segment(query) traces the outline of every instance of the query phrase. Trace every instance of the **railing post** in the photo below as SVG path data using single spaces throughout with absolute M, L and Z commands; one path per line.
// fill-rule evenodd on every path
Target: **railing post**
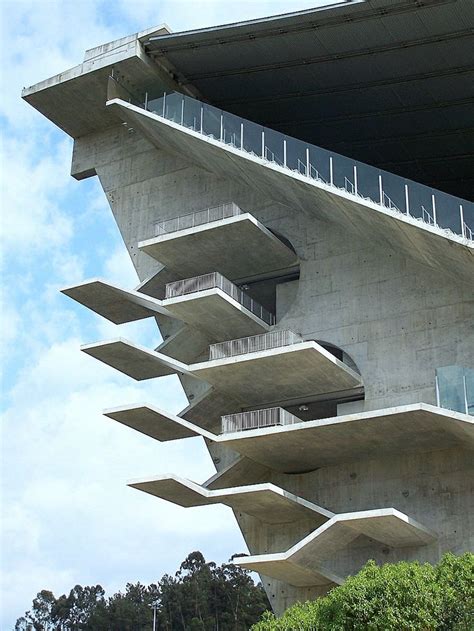
M 436 209 L 435 195 L 433 193 L 432 196 L 432 203 L 433 217 L 434 225 L 437 226 L 437 222 Z
M 148 108 L 148 92 L 145 92 L 145 110 L 149 109 Z
M 461 230 L 461 234 L 464 239 L 466 237 L 465 230 L 464 218 L 463 211 L 463 207 L 461 204 L 459 207 L 460 212 Z
M 203 105 L 201 105 L 200 114 L 200 133 L 203 134 L 203 116 L 204 110 Z
M 406 212 L 407 216 L 410 216 L 409 196 L 409 191 L 408 186 L 409 185 L 405 184 L 405 200 Z
M 241 139 L 240 137 L 241 150 L 243 150 L 243 146 L 244 128 L 244 124 L 245 123 L 241 122 L 240 129 L 240 133 Z
M 265 158 L 265 133 L 263 129 L 262 132 L 262 158 Z
M 220 140 L 222 143 L 223 137 L 223 115 L 221 112 L 220 121 Z
M 163 118 L 165 118 L 166 108 L 166 92 L 164 92 L 163 99 L 163 115 L 162 113 Z
M 310 151 L 308 146 L 306 149 L 306 176 L 309 177 L 310 175 Z
M 184 123 L 184 115 L 185 99 L 184 94 L 182 98 L 181 113 L 181 124 L 183 127 Z
M 385 205 L 382 203 L 384 202 L 383 197 L 383 186 L 382 175 L 379 174 L 378 178 L 379 180 L 379 192 L 380 204 L 381 206 Z
M 283 141 L 283 162 L 285 169 L 287 166 L 287 142 L 285 138 Z
M 330 156 L 329 161 L 330 181 L 330 185 L 334 186 L 333 169 L 333 160 L 332 156 Z
M 357 168 L 355 164 L 353 168 L 354 184 L 354 194 L 357 195 L 358 193 L 358 187 L 357 172 Z

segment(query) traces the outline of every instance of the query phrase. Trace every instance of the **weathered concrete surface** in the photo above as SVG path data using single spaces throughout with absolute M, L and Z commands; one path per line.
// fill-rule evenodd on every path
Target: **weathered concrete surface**
M 174 475 L 161 475 L 156 477 L 130 481 L 127 485 L 173 503 L 185 507 L 193 507 L 221 503 L 226 505 L 235 510 L 251 515 L 265 523 L 273 524 L 290 523 L 302 518 L 307 518 L 321 524 L 333 517 L 332 513 L 314 504 L 292 494 L 272 484 L 258 484 L 213 490 Z
M 233 561 L 238 565 L 297 586 L 306 585 L 317 585 L 317 582 L 307 583 L 306 571 L 317 570 L 321 564 L 341 548 L 348 545 L 362 534 L 395 548 L 414 547 L 427 544 L 437 538 L 434 533 L 406 515 L 392 508 L 364 511 L 336 515 L 287 551 L 279 554 L 270 554 L 247 557 Z
M 135 430 L 147 435 L 156 440 L 163 442 L 198 436 L 207 437 L 212 439 L 214 435 L 204 429 L 200 428 L 177 416 L 161 410 L 155 407 L 137 404 L 133 406 L 125 406 L 104 410 L 103 414 L 112 419 Z
M 122 324 L 154 316 L 158 314 L 171 318 L 176 317 L 162 305 L 161 301 L 135 291 L 122 289 L 101 279 L 93 279 L 82 282 L 81 284 L 62 289 L 61 292 L 105 318 L 116 324 Z
M 177 232 L 162 235 L 140 242 L 137 247 L 184 278 L 197 276 L 219 270 L 227 279 L 232 280 L 253 276 L 276 270 L 283 270 L 297 264 L 297 256 L 289 248 L 249 213 L 239 215 Z
M 361 235 L 370 234 L 373 239 L 404 252 L 410 258 L 470 283 L 474 274 L 474 243 L 438 228 L 394 212 L 371 201 L 353 197 L 346 192 L 308 178 L 208 137 L 117 99 L 107 103 L 123 120 L 142 132 L 144 136 L 159 148 L 178 152 L 185 159 L 210 171 L 239 179 L 271 198 L 277 198 L 306 212 L 311 208 L 319 218 L 333 223 L 344 230 Z
M 424 404 L 410 405 L 295 424 L 221 435 L 218 439 L 222 444 L 276 471 L 291 473 L 308 471 L 349 461 L 390 457 L 395 453 L 419 453 L 458 446 L 474 449 L 474 417 Z

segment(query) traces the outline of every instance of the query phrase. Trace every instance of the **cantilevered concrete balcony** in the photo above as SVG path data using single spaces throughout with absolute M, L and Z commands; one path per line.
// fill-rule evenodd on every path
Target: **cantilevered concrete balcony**
M 215 389 L 229 395 L 234 401 L 241 401 L 243 405 L 261 405 L 267 402 L 287 400 L 335 392 L 358 390 L 362 387 L 362 377 L 314 341 L 304 342 L 289 331 L 275 331 L 269 333 L 211 345 L 209 361 L 192 364 L 185 364 L 153 351 L 120 339 L 83 346 L 81 350 L 128 375 L 139 380 L 179 373 L 189 375 L 206 382 Z
M 231 280 L 253 276 L 277 270 L 284 270 L 297 264 L 296 254 L 269 230 L 249 213 L 244 213 L 234 204 L 225 204 L 219 207 L 199 211 L 156 224 L 155 230 L 157 235 L 138 244 L 139 248 L 173 271 L 182 278 L 210 273 L 217 270 Z
M 437 537 L 434 533 L 421 524 L 393 508 L 384 508 L 336 515 L 285 552 L 276 554 L 264 554 L 235 559 L 235 563 L 242 567 L 296 586 L 320 585 L 321 564 L 342 548 L 348 545 L 359 536 L 363 535 L 394 548 L 414 547 L 431 543 Z
M 148 479 L 134 480 L 127 485 L 183 507 L 194 507 L 222 503 L 237 511 L 251 515 L 266 523 L 273 524 L 290 523 L 303 518 L 313 520 L 319 525 L 332 518 L 334 514 L 306 500 L 269 483 L 212 490 L 188 480 L 172 475 L 168 476 L 163 475 Z
M 285 473 L 294 473 L 361 459 L 386 457 L 398 453 L 418 453 L 456 447 L 474 450 L 474 417 L 423 403 L 304 422 L 280 408 L 240 413 L 223 417 L 223 433 L 219 435 L 177 416 L 149 406 L 128 406 L 104 412 L 107 416 L 162 441 L 179 439 L 188 436 L 201 436 L 227 447 L 265 468 Z
M 232 118 L 226 113 L 183 96 L 186 106 L 212 110 L 210 120 L 222 118 L 221 130 L 202 128 L 184 118 L 183 123 L 177 118 L 170 120 L 160 114 L 151 112 L 116 98 L 106 103 L 123 120 L 160 148 L 181 154 L 186 160 L 225 177 L 251 183 L 272 199 L 277 199 L 290 206 L 337 225 L 345 232 L 376 240 L 390 248 L 405 253 L 409 258 L 470 283 L 472 279 L 473 260 L 472 204 L 468 201 L 445 195 L 415 182 L 410 182 L 353 160 L 284 136 L 273 130 L 260 127 L 241 119 L 244 130 L 243 141 L 232 132 Z M 233 280 L 240 275 L 240 271 L 223 269 L 214 264 L 213 269 L 217 269 Z M 193 261 L 193 269 L 183 274 L 202 273 L 212 270 L 198 268 L 199 261 Z M 142 243 L 150 255 L 154 239 Z M 156 237 L 156 243 L 173 239 L 166 236 Z M 246 126 L 253 140 L 246 140 Z

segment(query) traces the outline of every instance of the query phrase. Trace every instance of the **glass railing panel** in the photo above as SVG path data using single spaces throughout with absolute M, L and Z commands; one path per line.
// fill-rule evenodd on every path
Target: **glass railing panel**
M 370 200 L 376 203 L 381 203 L 380 172 L 369 166 L 362 163 L 356 162 L 356 168 L 354 181 L 354 185 L 357 191 L 357 194 L 363 198 Z
M 465 383 L 466 401 L 467 413 L 474 416 L 474 369 L 465 369 Z
M 200 102 L 192 98 L 188 97 L 184 97 L 183 120 L 183 125 L 189 128 L 199 132 L 201 131 L 201 112 L 202 110 Z
M 354 171 L 354 167 L 356 163 L 353 159 L 337 154 L 331 154 L 332 159 L 333 181 L 333 185 L 351 194 L 356 194 Z
M 210 136 L 216 139 L 220 140 L 221 132 L 221 112 L 216 108 L 212 106 L 207 104 L 203 104 L 202 123 L 202 133 L 205 135 Z
M 462 231 L 460 205 L 458 200 L 450 195 L 441 191 L 433 190 L 435 198 L 435 203 L 437 223 L 440 227 L 449 229 L 456 233 L 461 233 Z
M 165 98 L 164 117 L 169 120 L 182 125 L 183 116 L 184 102 L 183 95 L 173 92 L 174 93 L 167 94 Z
M 420 184 L 416 184 L 408 180 L 404 180 L 408 190 L 408 198 L 409 212 L 410 216 L 415 217 L 424 221 L 434 226 L 434 216 L 432 202 L 432 189 L 426 186 Z
M 330 181 L 330 152 L 324 149 L 311 145 L 309 146 L 310 155 L 310 177 L 328 184 Z
M 460 366 L 453 365 L 451 366 L 446 366 L 436 369 L 436 379 L 437 401 L 439 406 L 451 410 L 471 414 L 474 412 L 474 370 Z
M 260 157 L 262 157 L 263 150 L 262 133 L 264 129 L 261 125 L 242 119 L 244 124 L 243 135 L 243 149 L 248 152 Z
M 164 112 L 164 108 L 163 105 L 165 98 L 164 96 L 160 96 L 162 97 L 152 99 L 152 100 L 147 101 L 147 107 L 146 109 L 151 112 L 160 116 L 163 116 Z
M 242 139 L 243 123 L 241 118 L 232 114 L 224 111 L 222 114 L 223 119 L 222 124 L 223 129 L 222 136 L 222 141 L 227 144 L 240 149 L 242 144 Z
M 266 128 L 264 136 L 264 151 L 263 156 L 267 161 L 272 162 L 281 166 L 285 166 L 285 148 L 284 137 L 279 132 Z
M 307 175 L 308 171 L 307 169 L 309 161 L 308 157 L 309 145 L 304 142 L 288 136 L 285 136 L 286 146 L 286 167 L 303 175 Z
M 395 174 L 386 171 L 380 170 L 377 173 L 377 177 L 379 185 L 379 198 L 377 201 L 383 206 L 389 209 L 401 212 L 402 213 L 407 214 L 407 191 L 405 187 L 408 181 Z

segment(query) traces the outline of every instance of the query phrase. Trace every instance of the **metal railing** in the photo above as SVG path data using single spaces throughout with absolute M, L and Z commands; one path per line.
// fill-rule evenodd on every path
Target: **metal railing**
M 207 104 L 180 93 L 166 93 L 158 98 L 141 100 L 139 105 L 161 117 L 208 137 L 263 159 L 267 162 L 298 173 L 305 177 L 342 191 L 355 198 L 370 201 L 398 215 L 403 215 L 418 221 L 424 225 L 429 224 L 461 236 L 466 239 L 472 239 L 473 233 L 470 227 L 474 221 L 474 204 L 433 188 L 299 140 Z
M 166 298 L 171 298 L 211 289 L 218 288 L 238 302 L 252 313 L 269 325 L 275 324 L 275 316 L 238 287 L 218 272 L 213 272 L 203 275 L 173 282 L 166 285 L 165 294 Z
M 158 236 L 179 231 L 214 222 L 239 215 L 243 212 L 234 202 L 229 202 L 215 207 L 211 207 L 190 213 L 165 220 L 153 223 L 154 227 L 154 235 Z
M 302 422 L 301 420 L 287 411 L 279 407 L 265 409 L 245 412 L 222 416 L 221 421 L 222 433 L 239 432 L 254 429 L 277 426 L 289 425 Z
M 295 333 L 289 330 L 280 330 L 267 333 L 218 343 L 210 345 L 209 350 L 209 359 L 213 360 L 245 354 L 273 349 L 303 342 L 303 339 Z

